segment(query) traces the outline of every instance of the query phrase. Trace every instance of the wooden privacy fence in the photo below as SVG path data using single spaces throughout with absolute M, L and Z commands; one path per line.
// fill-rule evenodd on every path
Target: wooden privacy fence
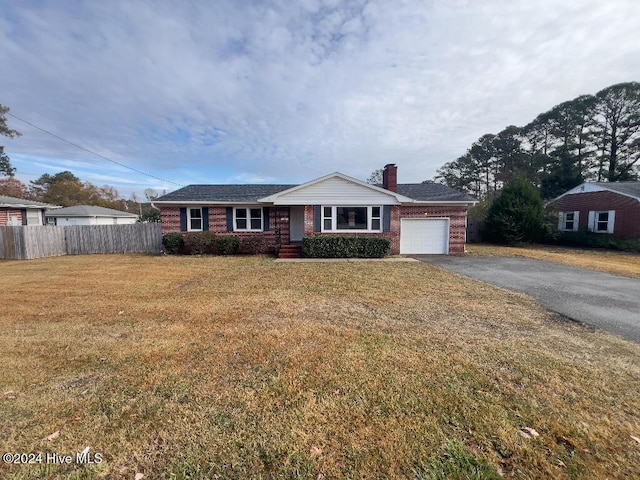
M 158 222 L 147 224 L 115 225 L 75 226 L 6 226 L 0 227 L 0 259 L 24 260 L 45 257 L 67 255 L 123 253 L 150 253 L 159 254 L 162 249 L 162 241 L 161 226 Z

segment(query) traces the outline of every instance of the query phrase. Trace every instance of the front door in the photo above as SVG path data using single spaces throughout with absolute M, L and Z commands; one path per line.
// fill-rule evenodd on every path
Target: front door
M 290 207 L 290 242 L 301 242 L 304 236 L 304 206 L 297 206 L 293 207 Z

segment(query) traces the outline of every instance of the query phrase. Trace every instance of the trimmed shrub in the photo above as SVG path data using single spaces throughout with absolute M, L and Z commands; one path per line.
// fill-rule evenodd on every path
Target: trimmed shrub
M 182 254 L 184 250 L 185 241 L 183 235 L 179 233 L 166 233 L 162 238 L 162 243 L 165 249 L 165 253 L 173 255 Z
M 240 242 L 238 236 L 228 235 L 220 236 L 216 237 L 217 250 L 218 254 L 223 255 L 234 255 L 238 253 L 239 249 Z
M 391 248 L 391 242 L 388 238 L 372 237 L 367 237 L 359 242 L 359 258 L 381 258 L 390 254 Z
M 244 236 L 240 237 L 239 242 L 240 240 L 239 253 L 242 254 L 258 254 L 267 253 L 269 250 L 269 243 L 267 238 L 262 235 L 252 235 L 250 236 Z
M 591 248 L 597 248 L 608 249 L 640 253 L 640 238 L 622 238 L 616 237 L 610 234 L 598 233 L 582 231 L 576 232 L 560 232 L 559 235 L 544 239 L 549 243 L 571 246 Z
M 389 254 L 391 250 L 391 242 L 388 238 L 377 237 L 355 236 L 313 236 L 304 238 L 302 244 L 302 253 L 304 257 L 313 258 L 381 258 Z
M 191 232 L 184 235 L 184 253 L 191 255 L 213 255 L 217 253 L 217 249 L 216 238 L 213 232 L 207 231 L 202 232 Z

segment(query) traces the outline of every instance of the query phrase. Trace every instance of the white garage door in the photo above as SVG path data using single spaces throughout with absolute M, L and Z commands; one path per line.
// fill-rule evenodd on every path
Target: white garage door
M 449 232 L 449 219 L 445 218 L 419 219 L 401 219 L 400 246 L 400 254 L 448 254 Z

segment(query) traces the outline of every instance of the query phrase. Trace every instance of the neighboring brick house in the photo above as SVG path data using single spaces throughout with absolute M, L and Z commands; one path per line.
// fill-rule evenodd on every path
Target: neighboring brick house
M 562 231 L 589 231 L 597 233 L 606 233 L 625 238 L 634 237 L 640 237 L 640 181 L 628 181 L 626 182 L 603 182 L 585 183 L 570 190 L 547 204 L 548 209 L 558 212 L 558 229 Z
M 372 185 L 336 172 L 301 185 L 191 185 L 158 198 L 152 203 L 161 209 L 162 233 L 200 231 L 211 231 L 217 234 L 233 234 L 240 237 L 261 236 L 266 238 L 269 251 L 282 244 L 284 252 L 290 252 L 305 236 L 357 234 L 386 237 L 392 241 L 392 254 L 465 254 L 467 209 L 477 201 L 467 195 L 440 184 L 433 183 L 413 184 L 397 184 L 397 166 L 389 163 L 383 171 L 383 185 Z
M 44 203 L 12 197 L 0 195 L 0 226 L 44 225 L 44 212 L 48 209 L 55 209 L 60 207 Z

